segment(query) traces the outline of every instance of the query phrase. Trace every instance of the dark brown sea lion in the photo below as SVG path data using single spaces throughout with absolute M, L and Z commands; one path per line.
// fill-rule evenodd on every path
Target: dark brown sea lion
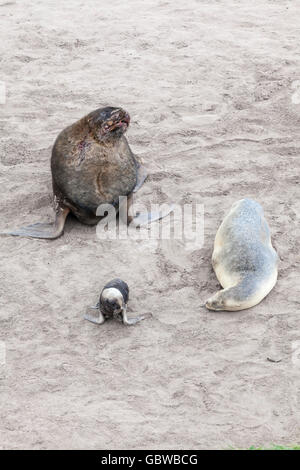
M 106 319 L 115 319 L 128 326 L 135 324 L 148 317 L 144 314 L 134 318 L 127 318 L 127 306 L 129 298 L 129 288 L 126 282 L 118 278 L 116 278 L 106 284 L 101 292 L 99 301 L 95 307 L 90 307 L 89 309 L 98 309 L 98 317 L 96 318 L 88 313 L 84 316 L 85 319 L 93 323 L 100 325 L 104 323 Z
M 97 207 L 103 204 L 112 204 L 118 210 L 120 196 L 127 196 L 129 211 L 132 201 L 132 194 L 140 188 L 147 176 L 146 170 L 134 155 L 131 150 L 124 134 L 129 126 L 130 118 L 128 113 L 120 108 L 106 107 L 95 110 L 61 132 L 55 142 L 52 152 L 51 164 L 53 187 L 55 217 L 55 222 L 51 224 L 39 223 L 4 233 L 12 235 L 52 239 L 59 237 L 63 232 L 66 218 L 71 211 L 81 223 L 93 225 L 97 224 L 102 217 L 96 216 Z M 139 226 L 159 219 L 170 213 L 171 209 L 163 213 L 159 212 L 146 214 L 140 214 L 136 217 L 128 216 L 127 222 Z

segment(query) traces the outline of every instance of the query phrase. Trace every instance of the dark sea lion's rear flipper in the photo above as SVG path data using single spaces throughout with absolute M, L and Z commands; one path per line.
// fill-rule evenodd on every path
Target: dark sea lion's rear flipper
M 65 222 L 68 215 L 71 209 L 59 207 L 56 213 L 56 217 L 54 223 L 38 223 L 30 225 L 11 231 L 4 232 L 0 232 L 1 234 L 8 235 L 24 237 L 36 238 L 45 239 L 55 239 L 63 234 Z

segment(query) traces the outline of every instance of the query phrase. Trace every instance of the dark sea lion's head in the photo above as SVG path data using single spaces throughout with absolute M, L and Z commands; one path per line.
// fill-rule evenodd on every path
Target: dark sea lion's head
M 100 108 L 93 112 L 88 116 L 88 122 L 92 132 L 95 138 L 100 142 L 105 142 L 112 141 L 121 137 L 126 131 L 129 125 L 130 121 L 130 117 L 128 113 L 124 110 L 120 108 L 112 107 L 103 107 L 105 108 Z

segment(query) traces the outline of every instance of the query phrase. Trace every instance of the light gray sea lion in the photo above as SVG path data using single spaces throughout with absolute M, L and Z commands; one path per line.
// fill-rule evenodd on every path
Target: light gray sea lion
M 264 215 L 262 207 L 252 199 L 244 199 L 235 203 L 217 231 L 212 259 L 213 268 L 220 283 L 224 289 L 213 295 L 206 303 L 207 309 L 221 311 L 236 311 L 245 309 L 255 306 L 265 298 L 276 284 L 278 273 L 278 256 L 272 245 L 269 228 Z
M 94 307 L 89 307 L 99 311 L 98 319 L 87 313 L 84 317 L 87 320 L 93 323 L 100 325 L 104 323 L 106 319 L 112 318 L 123 323 L 125 325 L 133 325 L 146 318 L 146 315 L 142 315 L 135 318 L 127 318 L 127 306 L 129 298 L 129 288 L 126 282 L 118 278 L 116 278 L 106 284 L 101 292 L 98 304 Z
M 38 223 L 12 231 L 2 232 L 4 234 L 29 237 L 54 239 L 62 235 L 66 218 L 71 211 L 81 223 L 92 225 L 96 224 L 103 218 L 96 215 L 97 207 L 103 204 L 111 204 L 119 211 L 119 197 L 124 196 L 128 198 L 126 222 L 138 226 L 146 224 L 166 216 L 172 209 L 161 212 L 145 214 L 140 214 L 134 217 L 127 212 L 131 209 L 133 193 L 141 187 L 147 176 L 147 172 L 138 159 L 134 156 L 124 135 L 129 125 L 130 119 L 129 114 L 121 108 L 107 107 L 95 110 L 61 132 L 57 138 L 52 151 L 51 164 L 54 200 L 54 208 L 56 217 L 54 223 Z

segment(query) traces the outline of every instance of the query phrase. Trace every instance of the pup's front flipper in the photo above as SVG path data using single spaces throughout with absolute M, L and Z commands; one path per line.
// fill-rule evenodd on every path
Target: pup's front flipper
M 94 307 L 88 307 L 87 310 L 86 314 L 84 315 L 84 319 L 89 321 L 95 324 L 100 325 L 104 323 L 105 321 L 105 319 L 103 315 L 99 309 L 98 304 Z M 99 313 L 98 317 L 93 316 L 88 313 L 90 309 L 94 309 L 92 310 L 98 309 Z
M 123 324 L 127 326 L 130 326 L 135 324 L 143 320 L 152 316 L 151 314 L 140 315 L 140 316 L 133 318 L 128 318 L 127 315 L 126 309 L 124 309 L 123 316 Z
M 127 326 L 130 326 L 135 324 L 145 319 L 147 317 L 141 316 L 133 318 L 127 319 L 129 318 L 123 319 L 123 324 Z
M 97 309 L 97 311 L 100 307 L 100 302 L 99 300 L 95 306 L 87 307 L 90 309 Z

